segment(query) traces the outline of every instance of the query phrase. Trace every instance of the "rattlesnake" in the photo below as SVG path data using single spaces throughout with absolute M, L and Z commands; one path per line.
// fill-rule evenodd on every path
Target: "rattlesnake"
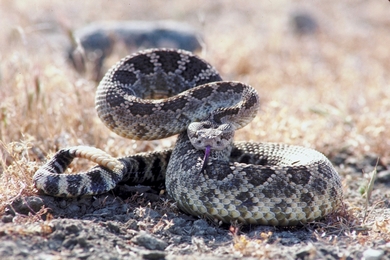
M 190 214 L 230 223 L 236 221 L 247 224 L 281 225 L 296 225 L 319 219 L 333 212 L 341 205 L 342 191 L 340 178 L 328 159 L 319 152 L 308 148 L 278 143 L 232 142 L 234 131 L 244 126 L 256 116 L 259 105 L 258 93 L 251 87 L 239 82 L 223 81 L 217 72 L 211 65 L 189 52 L 178 50 L 152 49 L 124 58 L 107 73 L 97 89 L 96 108 L 99 116 L 110 129 L 123 137 L 146 140 L 163 138 L 179 133 L 175 148 L 159 152 L 143 153 L 117 159 L 96 148 L 82 146 L 62 149 L 47 163 L 36 172 L 33 178 L 37 188 L 50 195 L 67 197 L 103 193 L 115 187 L 118 182 L 125 181 L 133 183 L 154 184 L 164 182 L 169 195 L 176 201 L 179 208 Z M 87 172 L 73 175 L 61 175 L 75 157 L 84 157 L 99 164 Z

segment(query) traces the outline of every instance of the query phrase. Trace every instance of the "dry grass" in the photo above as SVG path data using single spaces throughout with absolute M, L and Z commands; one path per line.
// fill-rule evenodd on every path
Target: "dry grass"
M 205 34 L 206 48 L 202 55 L 219 70 L 226 79 L 246 82 L 258 89 L 262 101 L 260 114 L 251 124 L 237 133 L 238 140 L 283 142 L 313 147 L 331 157 L 345 150 L 357 157 L 374 152 L 387 166 L 390 162 L 390 75 L 387 70 L 390 66 L 389 2 L 373 0 L 356 2 L 351 0 L 326 2 L 314 1 L 282 1 L 261 3 L 255 0 L 239 4 L 234 1 L 199 1 L 195 2 L 171 1 L 169 7 L 159 1 L 127 1 L 128 8 L 123 8 L 123 2 L 102 1 L 98 3 L 94 1 L 73 2 L 53 2 L 41 0 L 31 2 L 2 0 L 0 10 L 0 25 L 3 30 L 0 44 L 2 48 L 0 70 L 0 199 L 1 208 L 18 194 L 35 194 L 31 178 L 36 169 L 59 148 L 84 144 L 98 147 L 116 156 L 170 146 L 175 139 L 150 142 L 139 142 L 123 139 L 110 132 L 99 120 L 94 109 L 94 93 L 96 85 L 85 77 L 81 77 L 71 70 L 64 57 L 64 28 L 77 27 L 94 20 L 125 19 L 171 19 L 184 20 L 200 28 Z M 321 30 L 314 35 L 300 36 L 294 35 L 288 25 L 288 13 L 298 9 L 308 10 L 318 20 Z M 346 197 L 360 202 L 347 201 L 353 205 L 350 214 L 362 220 L 361 211 L 364 207 L 364 199 L 349 194 L 352 180 L 343 175 Z M 389 235 L 389 221 L 373 219 L 370 223 L 370 232 Z M 361 221 L 355 223 L 349 219 L 343 230 L 350 231 L 350 225 L 362 225 Z M 237 238 L 237 248 L 249 242 L 243 238 Z M 267 236 L 251 245 L 257 247 L 262 246 Z M 372 207 L 381 208 L 380 204 L 372 203 Z M 333 229 L 327 226 L 324 232 Z

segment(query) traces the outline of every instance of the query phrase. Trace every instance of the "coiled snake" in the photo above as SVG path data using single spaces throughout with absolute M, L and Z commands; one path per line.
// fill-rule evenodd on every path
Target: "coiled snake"
M 120 182 L 155 184 L 164 182 L 169 195 L 176 201 L 179 208 L 187 213 L 228 223 L 235 221 L 247 224 L 280 225 L 296 225 L 319 219 L 335 211 L 341 203 L 342 193 L 340 177 L 326 157 L 317 151 L 302 147 L 276 143 L 232 142 L 234 131 L 246 125 L 255 117 L 259 106 L 259 99 L 256 91 L 244 83 L 223 81 L 217 72 L 211 65 L 189 52 L 178 50 L 152 49 L 124 58 L 109 71 L 98 86 L 96 98 L 96 108 L 100 118 L 114 132 L 124 137 L 142 140 L 157 139 L 179 134 L 175 148 L 159 152 L 143 153 L 117 159 L 98 149 L 84 146 L 62 149 L 35 173 L 33 178 L 36 187 L 49 195 L 68 197 L 103 193 L 113 188 Z M 75 157 L 86 158 L 99 164 L 86 172 L 72 175 L 62 174 Z

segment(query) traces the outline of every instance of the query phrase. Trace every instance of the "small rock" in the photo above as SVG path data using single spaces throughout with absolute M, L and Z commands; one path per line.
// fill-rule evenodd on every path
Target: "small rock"
M 71 249 L 78 243 L 78 240 L 74 237 L 69 237 L 67 238 L 63 241 L 62 246 L 66 248 Z
M 133 219 L 129 219 L 125 224 L 125 228 L 127 229 L 138 230 L 137 221 Z
M 390 170 L 386 170 L 384 171 L 378 172 L 377 177 L 377 181 L 380 183 L 390 183 Z
M 66 236 L 65 235 L 63 231 L 61 230 L 57 230 L 48 236 L 50 237 L 50 238 L 54 240 L 64 240 Z
M 11 223 L 13 221 L 13 217 L 15 216 L 12 215 L 4 215 L 2 218 L 2 222 L 5 223 Z
M 210 226 L 205 220 L 201 219 L 194 221 L 193 227 L 190 234 L 198 236 L 209 235 L 213 235 L 217 234 L 217 232 L 215 228 Z
M 58 204 L 59 208 L 66 209 L 68 206 L 68 204 L 66 200 L 60 200 L 60 202 Z
M 49 241 L 48 242 L 48 248 L 55 251 L 61 250 L 60 249 L 62 245 L 62 240 L 53 239 Z
M 36 213 L 41 209 L 44 204 L 41 198 L 33 196 L 29 197 L 20 197 L 13 201 L 13 202 L 9 208 L 9 212 L 14 214 L 13 210 L 14 211 L 20 214 L 27 215 L 31 212 L 31 213 L 35 214 Z
M 108 230 L 109 230 L 113 233 L 120 233 L 120 227 L 118 223 L 112 221 L 108 221 L 110 222 L 107 222 L 107 226 Z
M 368 249 L 363 252 L 363 259 L 368 260 L 380 260 L 384 254 L 384 251 L 382 250 L 372 249 Z
M 166 230 L 173 234 L 178 235 L 183 235 L 188 234 L 187 230 L 189 230 L 188 226 L 188 222 L 185 220 L 181 218 L 174 218 L 172 222 L 173 222 L 173 225 Z
M 180 243 L 182 239 L 182 236 L 175 235 L 177 236 L 173 236 L 170 241 L 171 242 L 176 245 Z
M 81 235 L 77 237 L 77 242 L 80 246 L 80 247 L 84 248 L 82 247 L 87 247 L 88 245 L 87 239 L 85 235 Z
M 73 224 L 70 224 L 66 226 L 65 229 L 68 235 L 69 234 L 78 234 L 80 231 L 81 229 L 82 228 L 77 225 Z
M 81 208 L 77 205 L 76 204 L 72 204 L 67 207 L 67 211 L 71 214 L 74 215 L 81 212 Z
M 153 250 L 153 251 L 148 250 L 144 250 L 139 252 L 142 256 L 144 260 L 145 259 L 154 260 L 165 259 L 166 254 L 165 252 Z
M 168 245 L 166 242 L 160 239 L 156 238 L 151 235 L 146 233 L 147 232 L 140 232 L 140 233 L 131 239 L 131 241 L 138 245 L 139 245 L 151 250 L 164 250 Z

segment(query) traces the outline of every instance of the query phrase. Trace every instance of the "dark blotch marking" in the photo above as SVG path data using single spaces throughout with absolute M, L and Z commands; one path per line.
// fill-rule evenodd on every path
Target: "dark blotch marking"
M 313 195 L 310 193 L 301 193 L 300 196 L 300 200 L 307 203 L 309 206 L 310 204 L 310 203 L 314 201 Z M 306 214 L 308 214 L 307 212 Z
M 82 195 L 84 194 L 79 194 L 79 188 L 80 188 L 83 177 L 79 175 L 67 175 L 66 177 L 68 185 L 68 186 L 66 189 L 68 193 L 74 196 Z
M 119 107 L 123 104 L 125 104 L 126 100 L 120 95 L 117 92 L 113 87 L 111 87 L 107 90 L 106 97 L 106 102 L 112 107 Z
M 262 191 L 265 197 L 268 198 L 274 198 L 276 193 L 275 190 L 280 190 L 280 188 L 276 189 L 275 188 L 273 189 L 272 190 L 271 186 L 270 187 L 269 185 L 267 189 L 263 189 Z
M 319 178 L 318 178 L 314 180 L 311 185 L 313 189 L 314 190 L 323 195 L 326 193 L 327 185 L 327 184 L 323 179 Z
M 239 162 L 242 163 L 246 163 L 246 164 L 250 163 L 251 159 L 252 158 L 248 155 L 245 155 L 241 157 Z
M 335 187 L 331 187 L 330 190 L 330 197 L 332 198 L 336 198 L 337 197 L 339 192 L 337 190 Z
M 249 198 L 247 192 L 243 192 L 239 193 L 236 197 L 236 199 L 237 199 L 245 203 L 246 206 L 250 206 L 254 204 L 253 203 L 251 199 Z
M 234 86 L 230 83 L 226 82 L 223 82 L 219 83 L 219 89 L 218 87 L 219 92 L 227 92 L 232 91 L 236 93 L 241 93 L 243 92 L 244 86 L 243 84 L 235 84 Z
M 175 112 L 175 111 L 184 109 L 188 103 L 188 101 L 186 97 L 182 96 L 178 96 L 176 99 L 167 101 L 161 106 L 161 109 L 164 111 L 171 111 Z
M 245 109 L 249 109 L 254 106 L 257 106 L 258 101 L 255 95 L 251 95 L 251 96 L 245 103 L 244 101 L 243 107 L 244 105 Z
M 256 165 L 260 165 L 265 166 L 269 164 L 268 160 L 265 158 L 260 158 L 256 161 Z
M 146 75 L 154 72 L 154 68 L 155 66 L 151 61 L 150 57 L 144 54 L 142 54 L 133 57 L 124 63 L 124 64 L 128 63 L 132 63 L 135 71 L 139 71 L 141 73 Z
M 199 100 L 206 98 L 208 98 L 212 93 L 214 89 L 210 86 L 205 86 L 200 90 L 191 92 L 191 96 Z
M 135 169 L 135 171 L 140 172 L 145 172 L 146 170 L 146 166 L 147 166 L 145 162 L 142 158 L 138 158 L 138 169 Z
M 293 175 L 292 176 L 290 179 L 290 181 L 298 185 L 305 185 L 309 183 L 311 174 L 303 167 L 298 167 L 300 168 L 290 168 L 287 170 L 287 174 Z
M 55 173 L 62 173 L 70 164 L 74 158 L 74 156 L 69 153 L 69 149 L 61 149 L 60 151 L 55 154 L 55 155 L 51 160 L 49 164 L 50 165 L 49 169 L 51 169 L 48 171 Z M 56 163 L 54 162 L 56 162 L 61 165 L 62 169 L 60 169 Z M 54 171 L 52 170 L 53 168 L 54 170 Z
M 95 172 L 91 172 L 87 173 L 87 175 L 89 178 L 92 184 L 91 187 L 92 185 L 91 189 L 92 189 L 94 193 L 98 193 L 106 189 L 105 181 L 104 180 L 99 172 L 93 171 Z
M 271 175 L 275 173 L 274 170 L 265 168 L 267 169 L 262 169 L 261 172 L 260 172 L 256 174 L 252 174 L 252 176 L 251 183 L 255 186 L 263 185 Z
M 165 73 L 169 73 L 170 72 L 174 73 L 178 68 L 178 61 L 182 60 L 181 59 L 181 55 L 175 51 L 156 51 L 156 53 L 159 57 L 159 63 L 163 64 L 162 65 L 162 67 L 161 67 Z
M 325 178 L 329 179 L 333 178 L 333 172 L 331 168 L 330 168 L 326 165 L 322 164 L 318 164 L 318 165 L 317 169 L 321 176 L 322 174 L 324 177 Z
M 49 176 L 51 177 L 47 178 L 44 184 L 44 190 L 49 194 L 53 195 L 57 195 L 59 192 L 59 181 L 60 177 L 58 176 Z
M 292 195 L 296 193 L 296 190 L 290 186 L 287 186 L 287 185 L 281 189 L 281 192 L 288 198 L 292 196 Z
M 207 70 L 209 68 L 213 68 L 208 63 L 201 59 L 195 56 L 191 56 L 190 58 L 189 56 L 189 62 L 185 65 L 185 69 L 182 73 L 182 75 L 186 80 L 187 81 L 191 81 L 203 71 Z M 213 75 L 208 78 L 199 78 L 197 82 L 196 81 L 196 85 L 200 85 L 211 82 L 217 81 L 221 81 L 223 79 L 217 74 Z
M 154 180 L 160 175 L 161 171 L 161 160 L 159 158 L 155 158 L 155 160 L 153 162 L 151 170 L 153 179 Z
M 114 72 L 112 76 L 112 82 L 118 82 L 122 84 L 131 85 L 132 85 L 136 82 L 137 78 L 137 75 L 134 73 L 130 71 L 124 70 L 118 70 Z
M 91 183 L 91 188 L 93 192 L 99 194 L 97 193 L 107 192 L 109 187 L 107 186 L 106 181 L 102 176 L 103 175 L 99 172 L 102 171 L 102 167 L 98 166 L 95 169 L 88 173 L 87 174 L 92 184 Z M 114 173 L 108 169 L 104 169 L 104 171 L 110 175 L 110 180 L 117 184 L 120 180 L 118 176 Z
M 234 146 L 231 152 L 230 158 L 233 159 L 230 161 L 235 161 L 237 159 L 242 155 L 242 151 L 236 147 Z
M 132 114 L 135 115 L 143 116 L 150 115 L 154 113 L 154 109 L 156 108 L 155 104 L 149 103 L 145 103 L 143 104 L 139 104 L 135 106 L 131 106 L 130 109 Z

